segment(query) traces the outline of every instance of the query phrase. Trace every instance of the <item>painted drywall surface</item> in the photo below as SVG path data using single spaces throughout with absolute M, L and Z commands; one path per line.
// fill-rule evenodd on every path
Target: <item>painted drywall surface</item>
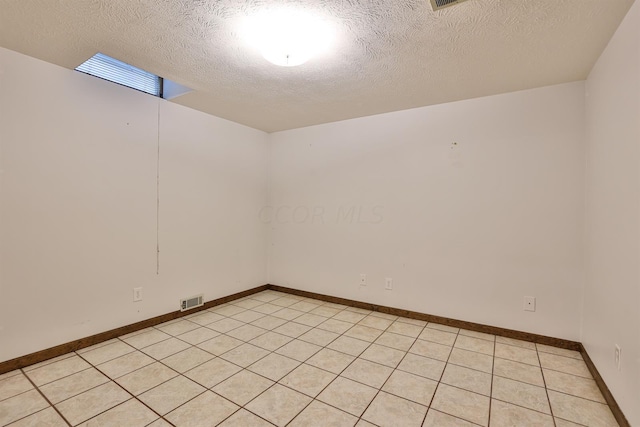
M 1 361 L 178 309 L 178 299 L 203 292 L 208 300 L 263 284 L 266 279 L 265 227 L 256 213 L 266 200 L 266 134 L 114 84 L 36 60 L 8 50 L 0 49 L 0 356 Z M 158 142 L 160 146 L 160 275 L 156 271 Z M 132 303 L 132 287 L 143 286 L 143 302 Z
M 587 79 L 586 107 L 587 127 L 586 281 L 585 289 L 582 340 L 593 361 L 632 425 L 640 425 L 640 174 L 640 33 L 640 4 L 635 3 Z M 621 370 L 617 370 L 614 361 L 615 343 L 622 347 Z
M 262 220 L 270 226 L 269 274 L 271 283 L 464 320 L 571 339 L 578 339 L 582 282 L 584 85 L 580 82 L 411 110 L 270 134 L 270 205 L 263 210 Z M 537 297 L 537 312 L 523 311 L 523 296 Z M 385 277 L 393 278 L 393 291 L 385 291 Z M 367 287 L 359 286 L 360 273 L 367 273 Z

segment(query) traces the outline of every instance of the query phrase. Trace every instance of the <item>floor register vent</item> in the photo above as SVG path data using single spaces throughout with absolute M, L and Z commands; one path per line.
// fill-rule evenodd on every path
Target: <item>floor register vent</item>
M 459 4 L 464 2 L 468 0 L 430 0 L 433 10 L 435 11 L 458 4 Z
M 181 299 L 180 304 L 180 311 L 184 311 L 199 307 L 204 305 L 203 294 L 185 299 Z

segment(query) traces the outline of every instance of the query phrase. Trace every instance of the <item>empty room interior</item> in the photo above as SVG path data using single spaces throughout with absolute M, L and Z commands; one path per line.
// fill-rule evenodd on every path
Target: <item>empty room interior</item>
M 54 0 L 0 0 L 0 426 L 257 426 L 463 426 L 640 426 L 640 4 L 631 0 Z

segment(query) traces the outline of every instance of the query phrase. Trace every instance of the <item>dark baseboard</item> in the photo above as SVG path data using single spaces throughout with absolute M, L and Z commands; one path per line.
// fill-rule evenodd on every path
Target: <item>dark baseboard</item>
M 258 287 L 206 302 L 204 306 L 183 312 L 177 311 L 158 316 L 128 325 L 117 328 L 46 349 L 0 363 L 0 374 L 21 368 L 91 346 L 127 334 L 153 326 L 169 321 L 234 300 L 268 289 L 269 285 L 263 285 Z
M 587 352 L 582 343 L 580 345 L 580 351 L 587 366 L 602 394 L 605 400 L 609 406 L 620 427 L 631 427 L 627 419 L 601 376 Z
M 537 343 L 578 351 L 582 348 L 580 343 L 578 342 L 541 335 L 470 322 L 390 307 L 336 297 L 274 285 L 268 285 L 270 289 L 295 295 L 302 296 L 345 305 L 424 321 L 437 323 L 459 328 Z
M 581 353 L 604 398 L 621 427 L 630 427 L 630 425 L 582 344 L 578 342 L 476 323 L 374 304 L 269 284 L 267 284 L 207 302 L 201 307 L 184 312 L 177 311 L 155 317 L 70 342 L 36 352 L 0 363 L 0 374 L 18 369 L 94 345 L 127 334 L 153 326 L 207 309 L 269 289 L 290 294 L 399 316 L 480 332 L 578 351 Z

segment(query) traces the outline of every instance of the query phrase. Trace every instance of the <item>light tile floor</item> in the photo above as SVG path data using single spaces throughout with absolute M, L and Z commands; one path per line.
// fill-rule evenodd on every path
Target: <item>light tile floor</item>
M 0 426 L 190 426 L 400 426 L 493 426 L 618 426 L 579 353 L 561 349 L 374 312 L 271 291 L 263 292 L 0 376 Z

